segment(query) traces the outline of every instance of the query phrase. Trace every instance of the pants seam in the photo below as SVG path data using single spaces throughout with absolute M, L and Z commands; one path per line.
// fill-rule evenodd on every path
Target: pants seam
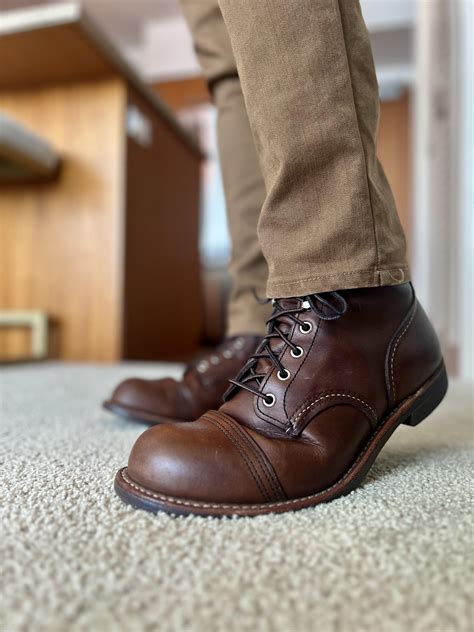
M 357 128 L 362 154 L 364 158 L 364 163 L 366 179 L 367 191 L 369 200 L 370 212 L 373 228 L 375 253 L 376 261 L 374 270 L 371 271 L 378 276 L 378 283 L 381 284 L 381 279 L 379 270 L 380 260 L 379 248 L 376 229 L 376 225 L 373 207 L 373 203 L 368 172 L 367 158 L 361 135 L 359 117 L 354 93 L 353 82 L 349 61 L 346 40 L 343 23 L 342 15 L 340 7 L 340 0 L 336 0 L 337 9 L 340 17 L 340 21 L 346 64 L 349 77 L 354 111 L 357 123 Z

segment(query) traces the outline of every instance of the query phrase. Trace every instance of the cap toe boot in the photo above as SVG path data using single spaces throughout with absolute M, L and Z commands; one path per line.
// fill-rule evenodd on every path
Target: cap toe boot
M 446 393 L 447 379 L 437 338 L 410 285 L 352 290 L 275 301 L 267 335 L 232 382 L 221 408 L 207 412 L 194 422 L 150 429 L 137 440 L 127 467 L 117 473 L 115 489 L 125 501 L 148 510 L 207 515 L 254 515 L 309 507 L 349 492 L 362 481 L 383 445 L 401 423 L 416 425 L 436 407 Z

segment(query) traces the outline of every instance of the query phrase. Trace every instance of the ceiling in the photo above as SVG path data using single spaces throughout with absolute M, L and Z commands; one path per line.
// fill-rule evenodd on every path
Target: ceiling
M 82 4 L 141 76 L 148 81 L 156 81 L 199 75 L 199 68 L 195 55 L 191 38 L 181 13 L 179 0 L 82 0 Z M 416 17 L 416 0 L 361 0 L 362 7 L 372 38 L 377 69 L 381 76 L 388 76 L 390 84 L 394 75 L 396 80 L 400 75 L 404 77 L 411 72 L 412 60 L 412 47 L 411 36 Z M 37 5 L 68 3 L 68 0 L 0 0 L 1 9 L 16 9 Z
M 97 19 L 103 29 L 117 41 L 125 45 L 138 43 L 143 29 L 150 21 L 158 21 L 163 19 L 178 18 L 180 14 L 179 0 L 82 0 L 82 3 L 90 14 Z M 413 22 L 416 8 L 416 0 L 362 0 L 361 4 L 369 27 L 377 29 Z M 5 9 L 13 9 L 36 5 L 68 2 L 68 0 L 0 0 L 0 8 Z
M 103 30 L 118 43 L 124 45 L 131 45 L 136 44 L 141 40 L 143 26 L 151 21 L 175 17 L 180 14 L 179 0 L 82 0 L 82 4 L 86 7 L 87 12 L 97 20 Z M 0 0 L 1 10 L 15 9 L 38 5 L 64 3 L 68 3 L 68 0 Z

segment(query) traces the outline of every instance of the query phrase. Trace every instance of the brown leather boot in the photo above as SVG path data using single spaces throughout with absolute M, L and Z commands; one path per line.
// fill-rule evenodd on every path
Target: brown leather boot
M 220 406 L 230 378 L 235 376 L 245 360 L 254 352 L 262 336 L 254 335 L 241 335 L 227 339 L 211 352 L 198 358 L 188 366 L 180 382 L 170 378 L 154 380 L 135 378 L 128 379 L 118 385 L 110 399 L 103 403 L 104 408 L 127 419 L 153 425 L 163 422 L 177 422 L 194 420 L 208 410 Z
M 327 501 L 349 492 L 361 483 L 385 442 L 400 424 L 417 425 L 437 407 L 447 390 L 447 378 L 436 334 L 409 284 L 401 286 L 348 290 L 292 299 L 275 300 L 267 335 L 232 384 L 224 403 L 218 410 L 207 412 L 194 423 L 163 426 L 146 431 L 137 441 L 131 453 L 128 466 L 117 473 L 114 487 L 123 500 L 137 507 L 153 511 L 163 510 L 174 514 L 227 515 L 250 515 L 299 509 Z

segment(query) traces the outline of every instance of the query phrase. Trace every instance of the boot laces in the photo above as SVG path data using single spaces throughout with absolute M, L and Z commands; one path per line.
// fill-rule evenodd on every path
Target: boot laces
M 269 361 L 271 366 L 279 371 L 279 376 L 289 376 L 289 372 L 284 366 L 280 358 L 285 350 L 289 348 L 296 358 L 303 354 L 301 348 L 290 340 L 288 336 L 289 332 L 281 330 L 281 321 L 283 316 L 301 327 L 303 323 L 297 316 L 310 310 L 320 319 L 326 321 L 336 320 L 346 313 L 347 303 L 343 296 L 334 291 L 323 294 L 315 294 L 297 298 L 299 304 L 293 308 L 285 308 L 281 303 L 286 299 L 268 299 L 258 302 L 273 302 L 273 310 L 270 318 L 266 321 L 267 327 L 267 333 L 253 354 L 235 378 L 228 381 L 231 385 L 224 395 L 224 402 L 238 389 L 243 389 L 262 399 L 270 407 L 274 402 L 274 395 L 266 394 L 261 391 L 262 382 L 267 376 L 267 372 L 263 373 L 255 371 L 260 360 Z M 284 345 L 282 351 L 277 354 L 271 347 L 272 340 L 280 340 Z

